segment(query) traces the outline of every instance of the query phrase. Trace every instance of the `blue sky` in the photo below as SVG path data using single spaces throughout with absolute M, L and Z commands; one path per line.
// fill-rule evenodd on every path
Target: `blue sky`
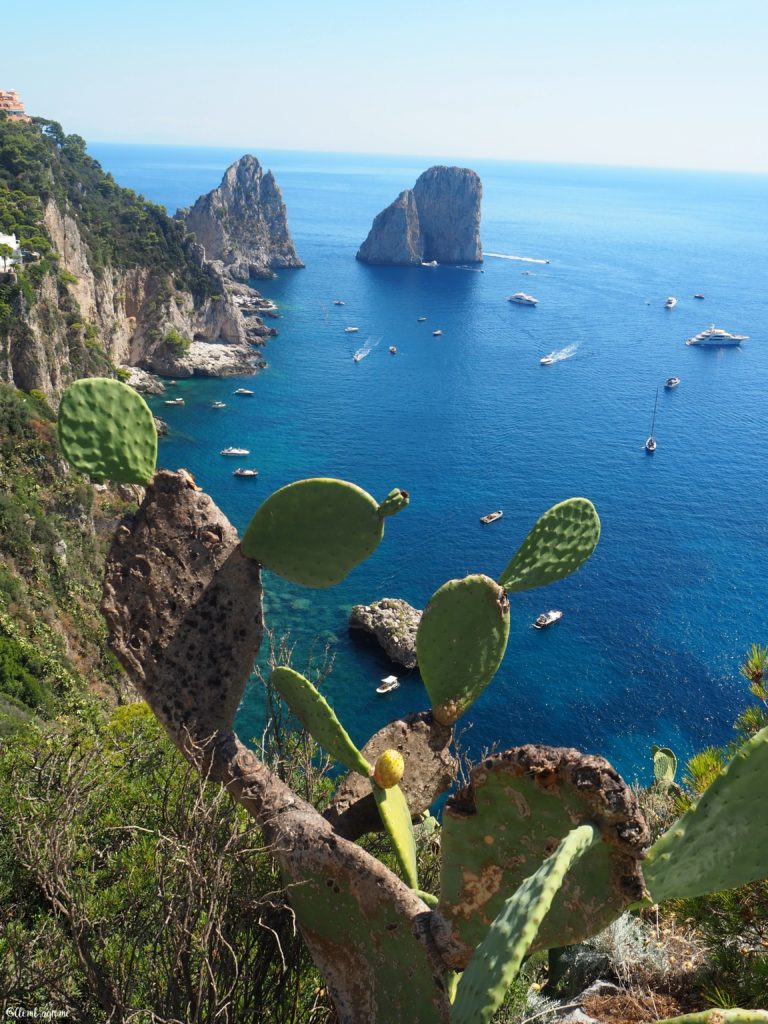
M 768 93 L 768 2 L 764 0 L 611 0 L 516 0 L 476 2 L 393 0 L 381 5 L 345 0 L 228 0 L 134 0 L 130 3 L 38 0 L 34 3 L 6 5 L 0 20 L 0 88 L 17 88 L 30 112 L 50 117 L 92 141 L 124 141 L 368 152 L 738 170 L 768 173 L 768 135 L 765 110 Z

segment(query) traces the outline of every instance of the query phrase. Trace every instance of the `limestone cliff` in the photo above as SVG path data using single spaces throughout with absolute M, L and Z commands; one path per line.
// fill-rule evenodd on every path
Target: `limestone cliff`
M 392 204 L 376 216 L 369 234 L 357 253 L 357 260 L 373 264 L 400 265 L 417 265 L 423 262 L 456 263 L 482 263 L 482 249 L 479 232 L 481 212 L 482 185 L 478 174 L 467 168 L 435 166 L 425 171 L 418 179 L 413 189 L 402 192 Z
M 271 171 L 264 173 L 257 159 L 248 153 L 230 166 L 225 173 L 220 186 L 198 199 L 191 209 L 181 209 L 177 214 L 204 249 L 207 260 L 220 263 L 225 274 L 238 281 L 246 281 L 250 278 L 274 277 L 273 269 L 302 267 L 288 228 L 286 211 L 280 190 Z

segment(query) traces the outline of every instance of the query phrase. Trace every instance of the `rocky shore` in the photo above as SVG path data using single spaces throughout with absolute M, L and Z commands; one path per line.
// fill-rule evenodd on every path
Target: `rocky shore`
M 374 636 L 390 659 L 408 669 L 415 668 L 417 664 L 416 645 L 416 635 L 422 612 L 400 598 L 385 598 L 368 605 L 354 605 L 349 618 L 349 628 L 363 630 Z

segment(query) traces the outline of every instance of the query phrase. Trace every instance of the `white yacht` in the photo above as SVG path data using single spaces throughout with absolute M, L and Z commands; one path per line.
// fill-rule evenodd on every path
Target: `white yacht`
M 376 689 L 377 694 L 386 694 L 396 689 L 401 685 L 397 677 L 393 675 L 382 678 L 380 685 Z
M 241 396 L 251 396 L 255 393 L 251 390 L 243 388 L 239 388 L 234 391 L 234 395 Z
M 234 470 L 233 475 L 237 477 L 253 478 L 258 476 L 258 470 L 254 469 L 244 468 L 238 468 Z
M 219 452 L 223 456 L 246 456 L 250 454 L 249 450 L 242 448 L 231 446 L 223 449 Z
M 359 327 L 353 326 L 348 326 L 344 328 L 344 332 L 347 333 L 356 333 L 359 331 Z
M 432 332 L 433 336 L 437 337 L 442 336 L 442 332 L 443 333 L 441 329 L 438 329 Z
M 554 357 L 555 353 L 550 353 L 540 359 L 540 365 L 549 365 L 553 364 L 555 360 Z
M 678 301 L 676 297 L 671 296 L 666 299 L 665 304 L 665 308 L 672 309 L 677 305 Z
M 227 404 L 221 401 L 213 401 L 212 404 L 211 408 L 214 409 L 218 409 L 225 408 Z
M 176 398 L 172 399 L 165 400 L 164 404 L 167 406 L 184 406 L 186 401 L 182 398 Z
M 560 620 L 564 614 L 562 610 L 552 609 L 544 613 L 540 614 L 532 624 L 534 628 L 541 629 L 546 627 Z
M 701 346 L 706 347 L 717 346 L 726 347 L 737 346 L 742 342 L 748 340 L 748 336 L 732 334 L 724 330 L 716 328 L 713 323 L 708 329 L 686 340 L 685 344 L 689 346 Z
M 422 267 L 434 268 L 438 266 L 438 261 L 433 260 L 431 261 L 422 261 L 421 264 Z
M 428 319 L 427 318 L 426 316 L 420 316 L 418 317 L 417 318 L 417 322 L 424 322 Z
M 523 292 L 518 292 L 508 296 L 508 301 L 512 303 L 531 306 L 536 306 L 538 302 L 536 298 Z

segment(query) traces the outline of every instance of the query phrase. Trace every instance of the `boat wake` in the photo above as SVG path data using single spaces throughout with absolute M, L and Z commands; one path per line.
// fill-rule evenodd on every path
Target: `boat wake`
M 484 252 L 481 254 L 485 257 L 490 257 L 508 260 L 539 264 L 549 264 L 551 260 L 511 255 L 492 252 Z
M 381 340 L 380 336 L 379 338 L 368 338 L 364 344 L 354 352 L 352 357 L 355 362 L 360 362 L 365 358 L 377 347 Z
M 576 352 L 578 348 L 578 343 L 569 345 L 558 351 L 552 352 L 550 355 L 552 362 L 557 362 L 565 360 L 573 356 Z

